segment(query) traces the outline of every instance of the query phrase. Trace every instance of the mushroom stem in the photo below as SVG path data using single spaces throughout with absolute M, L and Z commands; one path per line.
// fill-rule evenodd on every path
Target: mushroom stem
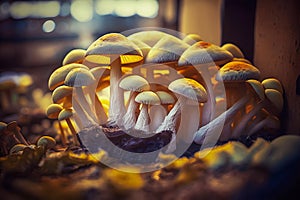
M 154 105 L 150 107 L 149 115 L 150 117 L 150 125 L 149 125 L 151 133 L 153 131 L 154 131 L 160 126 L 167 115 L 167 112 L 164 106 L 166 105 Z
M 240 136 L 246 129 L 246 127 L 250 120 L 256 115 L 257 115 L 260 110 L 266 105 L 266 101 L 264 100 L 262 100 L 255 106 L 253 108 L 250 112 L 243 116 L 239 123 L 237 124 L 232 133 L 232 138 L 236 138 Z
M 209 72 L 208 67 L 210 65 L 205 65 L 203 66 L 196 66 L 196 69 L 201 72 L 202 79 L 204 80 L 204 84 L 206 87 L 207 93 L 208 93 L 207 97 L 207 101 L 204 105 L 203 107 L 203 111 L 202 120 L 201 118 L 202 125 L 205 125 L 215 118 L 215 108 L 216 102 L 213 87 L 213 85 L 211 81 L 211 76 Z
M 17 139 L 21 141 L 23 144 L 28 145 L 29 145 L 29 144 L 20 131 L 21 130 L 19 126 L 17 125 L 15 121 L 14 121 L 8 124 L 8 130 L 12 131 L 14 135 L 15 135 Z
M 95 107 L 97 119 L 98 119 L 98 123 L 101 125 L 106 123 L 108 118 L 106 114 L 102 104 L 98 97 L 98 96 L 95 92 Z
M 66 140 L 66 136 L 64 130 L 60 121 L 58 121 L 59 129 L 60 129 L 61 137 L 62 145 L 65 146 L 66 146 L 67 142 Z
M 95 114 L 91 108 L 87 100 L 83 91 L 83 88 L 81 87 L 75 87 L 75 94 L 77 94 L 78 102 L 82 108 L 86 111 L 88 115 L 90 115 L 94 122 L 98 121 L 97 120 L 97 118 Z
M 122 75 L 121 66 L 121 60 L 120 56 L 113 56 L 115 57 L 111 57 L 111 61 L 110 68 L 111 66 L 110 77 L 110 97 L 109 118 L 109 122 L 111 125 L 115 125 L 119 123 L 120 119 L 122 119 L 123 116 L 125 112 L 124 99 L 123 91 L 119 86 L 119 81 Z
M 226 124 L 231 123 L 235 114 L 242 108 L 243 108 L 249 99 L 250 98 L 249 96 L 245 96 L 238 101 L 232 106 L 231 107 L 209 123 L 199 129 L 198 130 L 194 135 L 194 142 L 201 144 L 205 138 L 208 133 L 211 134 L 207 136 L 214 137 L 218 137 L 220 132 L 218 132 L 218 127 L 224 127 L 224 124 L 226 127 Z
M 135 129 L 137 130 L 141 130 L 145 132 L 149 133 L 149 124 L 150 118 L 148 112 L 148 105 L 146 104 L 142 104 L 142 107 L 136 123 L 135 125 Z
M 131 92 L 130 99 L 129 97 L 129 102 L 127 110 L 124 116 L 123 117 L 123 125 L 126 131 L 134 127 L 135 125 L 136 120 L 136 116 L 135 112 L 138 104 L 135 101 L 135 97 L 137 96 L 138 92 Z
M 270 115 L 271 116 L 267 116 L 264 120 L 260 121 L 251 128 L 247 133 L 248 136 L 252 135 L 265 128 L 278 129 L 279 129 L 280 123 L 277 117 Z
M 67 117 L 66 121 L 68 125 L 70 130 L 71 130 L 74 140 L 74 141 L 76 145 L 80 145 L 80 144 L 76 136 L 76 132 L 74 127 L 70 119 L 68 118 Z
M 73 98 L 73 109 L 74 109 L 76 114 L 75 116 L 77 115 L 78 117 L 79 118 L 75 117 L 75 120 L 78 120 L 79 119 L 78 123 L 76 122 L 77 124 L 81 124 L 83 128 L 85 128 L 96 124 L 95 120 L 90 117 L 91 116 L 87 114 L 83 109 L 76 98 Z
M 179 98 L 173 107 L 165 118 L 161 125 L 157 128 L 155 132 L 158 133 L 167 130 L 172 131 L 174 134 L 176 131 L 176 123 L 179 113 L 180 115 L 180 109 L 181 105 L 180 98 L 182 97 L 179 97 Z
M 190 104 L 186 103 L 187 99 L 184 101 L 183 100 L 185 99 L 180 99 L 182 102 L 181 105 L 181 110 L 180 125 L 177 132 L 177 137 L 180 138 L 187 143 L 191 143 L 193 140 L 194 133 L 198 130 L 200 123 L 200 111 L 198 103 L 193 102 L 194 105 L 188 105 Z

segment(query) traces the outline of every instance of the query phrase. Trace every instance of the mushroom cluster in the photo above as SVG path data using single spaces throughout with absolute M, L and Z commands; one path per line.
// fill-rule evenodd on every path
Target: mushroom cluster
M 165 131 L 172 131 L 172 141 L 176 147 L 176 138 L 189 142 L 202 143 L 204 138 L 209 134 L 216 134 L 209 130 L 224 123 L 220 137 L 221 141 L 236 138 L 242 135 L 251 135 L 262 130 L 279 130 L 279 117 L 283 104 L 283 89 L 279 81 L 273 78 L 266 79 L 260 82 L 260 72 L 244 55 L 236 45 L 229 43 L 220 46 L 204 41 L 198 34 L 190 34 L 182 38 L 160 31 L 147 31 L 135 32 L 128 36 L 117 33 L 109 33 L 100 37 L 86 49 L 73 49 L 63 58 L 62 66 L 54 70 L 49 79 L 48 86 L 52 93 L 53 104 L 48 107 L 47 114 L 51 119 L 66 120 L 75 144 L 79 144 L 76 132 L 94 126 L 100 126 L 104 128 L 119 129 L 129 133 L 138 131 L 150 136 Z M 67 142 L 65 132 L 60 128 L 63 143 Z

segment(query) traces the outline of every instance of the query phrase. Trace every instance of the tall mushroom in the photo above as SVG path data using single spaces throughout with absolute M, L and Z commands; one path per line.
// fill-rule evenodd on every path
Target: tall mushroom
M 125 64 L 138 62 L 142 60 L 143 58 L 142 54 L 139 48 L 131 41 L 121 34 L 117 33 L 111 33 L 103 36 L 99 38 L 89 46 L 87 50 L 85 59 L 89 62 L 107 65 L 111 66 L 110 67 L 110 101 L 111 105 L 109 109 L 109 123 L 112 125 L 117 125 L 120 121 L 125 113 L 124 98 L 123 92 L 118 83 L 122 75 L 121 66 Z
M 126 130 L 130 129 L 134 127 L 136 122 L 136 116 L 135 112 L 137 107 L 137 102 L 136 104 L 135 99 L 139 92 L 141 92 L 145 90 L 149 90 L 150 88 L 148 81 L 144 78 L 138 75 L 128 75 L 121 79 L 120 84 L 119 82 L 119 87 L 127 91 L 131 91 L 130 95 L 129 95 L 127 111 L 123 117 L 122 125 L 125 129 Z
M 205 88 L 201 84 L 196 81 L 192 79 L 186 78 L 180 78 L 170 83 L 168 89 L 178 95 L 178 99 L 174 106 L 165 118 L 163 122 L 160 127 L 156 131 L 157 133 L 166 130 L 172 131 L 174 133 L 178 132 L 183 139 L 183 140 L 187 142 L 191 141 L 194 133 L 199 127 L 200 119 L 199 103 L 207 101 L 207 94 Z M 181 117 L 179 130 L 177 132 L 175 128 L 176 126 L 176 122 L 180 113 L 181 113 Z
M 84 87 L 88 86 L 95 83 L 95 78 L 94 78 L 92 73 L 88 70 L 83 68 L 78 68 L 71 70 L 67 75 L 64 82 L 66 85 L 74 88 L 73 97 L 73 107 L 75 111 L 79 116 L 84 127 L 85 128 L 89 126 L 97 124 L 97 117 L 96 117 L 93 109 L 87 100 L 87 99 L 84 92 Z M 80 108 L 79 107 L 83 108 L 87 115 L 86 115 L 79 113 Z M 86 118 L 86 116 L 90 116 L 90 118 Z
M 154 92 L 150 91 L 145 91 L 140 93 L 135 97 L 135 101 L 141 104 L 141 108 L 139 116 L 134 127 L 137 130 L 139 130 L 149 133 L 149 127 L 150 119 L 148 111 L 149 105 L 158 105 L 160 104 L 160 100 L 159 98 Z
M 211 79 L 211 75 L 208 68 L 224 64 L 232 60 L 233 57 L 231 53 L 227 51 L 216 45 L 204 41 L 200 41 L 195 43 L 186 50 L 181 56 L 178 62 L 179 67 L 188 67 L 195 68 L 201 75 L 202 80 L 200 79 L 196 81 L 201 81 L 200 83 L 205 86 L 208 93 L 208 100 L 206 104 L 203 109 L 203 113 L 204 113 L 202 122 L 204 126 L 206 124 L 215 117 L 215 97 L 212 85 Z

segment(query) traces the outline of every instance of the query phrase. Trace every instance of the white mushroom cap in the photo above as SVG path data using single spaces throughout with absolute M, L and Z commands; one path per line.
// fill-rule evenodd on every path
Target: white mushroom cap
M 135 101 L 142 104 L 153 105 L 160 105 L 160 100 L 157 94 L 151 91 L 145 91 L 140 93 L 136 96 Z
M 218 73 L 217 72 L 216 80 L 221 81 L 236 81 L 252 79 L 256 79 L 256 80 L 260 78 L 260 71 L 254 66 L 243 62 L 233 61 L 226 64 L 221 68 L 220 69 Z
M 95 79 L 93 75 L 89 70 L 82 68 L 77 68 L 72 70 L 67 74 L 67 75 L 64 82 L 67 85 L 73 87 L 80 87 L 89 85 L 95 82 Z
M 83 59 L 85 58 L 86 50 L 82 49 L 74 49 L 70 51 L 69 51 L 66 55 L 63 60 L 62 65 L 64 65 L 72 63 L 82 63 Z
M 283 93 L 283 88 L 279 80 L 274 78 L 266 78 L 268 79 L 264 79 L 262 82 L 263 87 L 266 89 L 275 89 L 281 93 L 282 95 Z
M 195 43 L 191 46 L 185 51 L 184 51 L 179 60 L 178 63 L 179 66 L 182 66 L 190 64 L 193 65 L 203 64 L 214 63 L 217 65 L 221 65 L 228 62 L 232 60 L 233 58 L 232 54 L 228 51 L 216 45 L 207 42 L 201 41 Z
M 139 91 L 149 90 L 150 88 L 150 86 L 147 80 L 144 78 L 138 75 L 128 75 L 121 79 L 120 84 L 119 82 L 119 87 L 120 87 L 125 90 L 134 91 L 141 92 Z
M 189 78 L 180 78 L 170 83 L 168 89 L 175 93 L 179 94 L 189 99 L 200 102 L 206 102 L 207 100 L 207 93 L 205 89 L 201 84 L 194 80 Z
M 244 54 L 243 53 L 240 49 L 239 47 L 234 44 L 230 43 L 227 43 L 223 45 L 220 47 L 228 51 L 236 58 L 244 58 Z
M 175 98 L 169 93 L 165 91 L 157 91 L 156 93 L 160 99 L 162 105 L 163 104 L 173 104 L 175 102 Z
M 146 58 L 146 63 L 164 63 L 168 62 L 177 61 L 180 57 L 183 52 L 190 46 L 181 40 L 171 35 L 167 35 L 160 39 L 151 49 L 148 54 Z
M 117 33 L 110 33 L 105 35 L 104 35 L 99 38 L 89 46 L 86 52 L 86 56 L 85 59 L 90 62 L 94 63 L 105 64 L 109 65 L 111 61 L 109 57 L 112 56 L 120 56 L 122 64 L 126 64 L 138 62 L 142 60 L 143 59 L 141 50 L 131 41 L 124 36 L 124 35 Z
M 127 37 L 128 39 L 132 40 L 134 39 L 139 40 L 145 43 L 151 47 L 155 45 L 161 38 L 170 34 L 168 34 L 164 32 L 152 30 L 150 32 L 150 30 L 148 31 L 142 31 L 135 33 L 132 34 Z

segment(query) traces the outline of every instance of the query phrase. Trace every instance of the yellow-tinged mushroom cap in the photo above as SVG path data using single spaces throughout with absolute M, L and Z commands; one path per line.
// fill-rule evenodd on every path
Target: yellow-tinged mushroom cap
M 258 81 L 253 79 L 248 80 L 246 82 L 250 84 L 252 88 L 260 99 L 263 100 L 265 97 L 265 92 L 263 87 L 261 83 L 261 82 Z
M 233 58 L 232 54 L 228 51 L 216 45 L 207 42 L 201 41 L 195 43 L 191 46 L 185 51 L 184 51 L 179 60 L 178 63 L 179 66 L 189 65 L 189 64 L 193 65 L 206 64 L 211 63 L 209 64 L 215 63 L 215 65 L 221 65 L 226 63 L 232 60 Z
M 282 94 L 283 94 L 283 88 L 279 80 L 278 80 L 274 78 L 267 78 L 268 79 L 264 79 L 262 82 L 263 87 L 266 89 L 274 89 L 278 91 Z
M 37 142 L 37 146 L 42 146 L 46 148 L 47 149 L 49 149 L 55 147 L 56 143 L 55 139 L 51 138 L 53 137 L 47 136 L 42 136 Z
M 161 31 L 149 30 L 147 31 L 142 31 L 135 33 L 132 34 L 128 36 L 128 39 L 133 40 L 133 39 L 138 40 L 139 40 L 145 43 L 151 47 L 155 45 L 161 38 L 170 34 Z
M 160 39 L 151 49 L 148 54 L 146 59 L 146 63 L 164 63 L 168 62 L 177 61 L 185 50 L 190 46 L 181 40 L 171 35 L 167 35 Z
M 63 108 L 61 105 L 57 104 L 52 104 L 48 106 L 46 112 L 47 117 L 51 119 L 57 119 L 60 112 Z
M 104 65 L 109 65 L 111 62 L 111 56 L 120 56 L 121 60 L 121 64 L 126 64 L 138 62 L 142 60 L 143 59 L 141 50 L 131 41 L 124 36 L 124 35 L 117 33 L 110 33 L 105 35 L 104 35 L 99 38 L 89 46 L 86 52 L 86 56 L 85 58 L 88 62 L 101 64 Z
M 83 59 L 85 58 L 86 50 L 82 49 L 74 49 L 72 50 L 66 54 L 66 55 L 63 60 L 62 65 L 65 65 L 73 63 L 82 63 Z
M 233 61 L 226 64 L 221 68 L 220 69 L 218 73 L 217 72 L 216 80 L 221 81 L 236 81 L 252 79 L 258 80 L 260 77 L 260 71 L 254 66 L 243 62 Z
M 200 102 L 206 102 L 207 100 L 207 93 L 205 89 L 201 84 L 194 80 L 189 78 L 180 78 L 170 83 L 168 87 L 172 92 L 179 94 L 189 99 Z
M 53 91 L 52 96 L 52 101 L 55 103 L 62 103 L 65 97 L 67 97 L 71 95 L 72 95 L 73 89 L 74 88 L 67 86 L 63 85 L 58 87 Z
M 228 51 L 236 58 L 244 58 L 244 54 L 242 52 L 239 47 L 234 44 L 230 43 L 227 43 L 223 45 L 220 47 Z
M 73 114 L 72 109 L 65 109 L 61 110 L 61 111 L 58 116 L 58 119 L 59 121 L 67 119 L 71 117 L 72 117 Z
M 190 34 L 186 35 L 183 39 L 183 41 L 190 45 L 192 45 L 197 42 L 202 41 L 202 39 L 200 35 L 193 33 L 195 34 Z
M 282 111 L 283 105 L 283 97 L 281 93 L 277 90 L 273 89 L 266 89 L 265 92 L 266 97 L 273 103 L 280 113 Z
M 65 76 L 66 78 L 67 74 L 73 69 L 78 68 L 90 69 L 88 67 L 82 64 L 74 63 L 66 65 L 65 65 L 55 70 L 50 76 L 48 82 L 48 86 L 50 90 L 53 90 L 57 87 L 64 84 Z

